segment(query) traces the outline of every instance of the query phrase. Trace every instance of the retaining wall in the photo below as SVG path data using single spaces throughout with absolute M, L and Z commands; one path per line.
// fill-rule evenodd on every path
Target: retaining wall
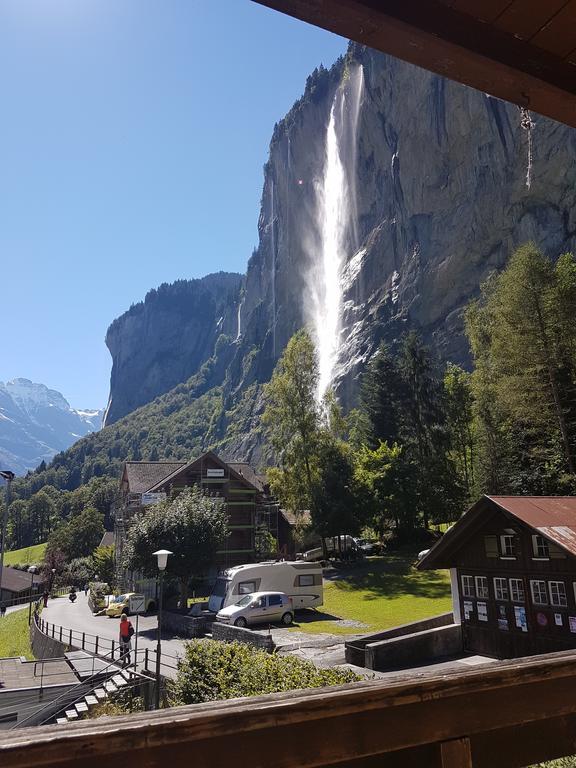
M 460 624 L 451 624 L 408 635 L 397 637 L 368 644 L 365 649 L 365 666 L 369 669 L 380 671 L 401 667 L 418 666 L 436 660 L 461 654 L 463 650 L 462 635 L 462 628 Z
M 400 625 L 378 633 L 367 635 L 345 643 L 345 656 L 347 663 L 362 667 L 367 665 L 365 660 L 366 648 L 369 644 L 402 636 L 409 635 L 435 628 L 449 625 L 454 623 L 454 617 L 452 612 L 448 612 L 404 625 Z
M 212 625 L 212 635 L 213 639 L 227 642 L 231 642 L 235 641 L 251 645 L 264 650 L 270 653 L 275 650 L 275 644 L 271 635 L 263 634 L 247 629 L 221 623 L 215 621 Z
M 63 657 L 65 652 L 71 649 L 69 645 L 56 639 L 42 633 L 33 620 L 30 626 L 30 637 L 32 650 L 36 659 L 46 659 Z

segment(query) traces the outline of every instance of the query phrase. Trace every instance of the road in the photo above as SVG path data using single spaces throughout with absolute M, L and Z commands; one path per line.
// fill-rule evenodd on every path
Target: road
M 89 608 L 87 598 L 83 593 L 79 591 L 76 603 L 72 603 L 65 597 L 48 600 L 48 606 L 42 610 L 42 618 L 51 623 L 77 632 L 95 635 L 118 643 L 119 637 L 119 618 L 109 618 L 105 616 L 94 616 Z M 138 616 L 138 649 L 147 648 L 155 650 L 156 646 L 157 616 Z M 184 652 L 184 640 L 174 637 L 171 633 L 162 631 L 162 652 L 176 656 L 182 656 Z M 129 618 L 136 628 L 136 617 Z M 132 642 L 133 647 L 137 638 L 133 637 Z

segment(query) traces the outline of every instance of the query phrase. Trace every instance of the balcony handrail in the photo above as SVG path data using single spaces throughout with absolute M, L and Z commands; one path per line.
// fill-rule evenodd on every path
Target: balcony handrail
M 226 765 L 233 758 L 243 766 L 271 764 L 280 768 L 327 768 L 334 765 L 402 767 L 409 765 L 438 766 L 445 768 L 513 768 L 573 753 L 576 716 L 576 653 L 571 651 L 532 658 L 503 662 L 451 674 L 406 672 L 386 680 L 366 681 L 335 687 L 200 704 L 19 732 L 0 736 L 0 763 L 3 768 L 72 768 L 77 765 L 96 766 L 105 763 L 107 768 L 134 768 L 145 763 L 148 768 L 180 768 L 189 766 L 192 754 L 195 767 Z

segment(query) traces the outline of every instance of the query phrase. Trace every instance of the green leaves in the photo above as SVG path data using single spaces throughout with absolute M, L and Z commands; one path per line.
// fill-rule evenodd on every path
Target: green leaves
M 225 643 L 208 640 L 197 640 L 186 643 L 185 657 L 180 663 L 177 677 L 171 689 L 171 705 L 177 705 L 197 703 L 293 690 L 338 685 L 358 681 L 359 677 L 349 670 L 323 669 L 316 668 L 311 662 L 303 661 L 293 656 L 278 656 L 237 642 Z

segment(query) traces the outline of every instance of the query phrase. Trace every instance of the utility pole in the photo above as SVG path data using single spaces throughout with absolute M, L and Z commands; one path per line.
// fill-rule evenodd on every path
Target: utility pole
M 2 599 L 2 586 L 3 564 L 6 540 L 8 515 L 8 511 L 11 501 L 11 483 L 15 477 L 14 473 L 8 470 L 0 471 L 0 475 L 6 482 L 6 489 L 2 528 L 2 538 L 0 548 L 0 602 Z

